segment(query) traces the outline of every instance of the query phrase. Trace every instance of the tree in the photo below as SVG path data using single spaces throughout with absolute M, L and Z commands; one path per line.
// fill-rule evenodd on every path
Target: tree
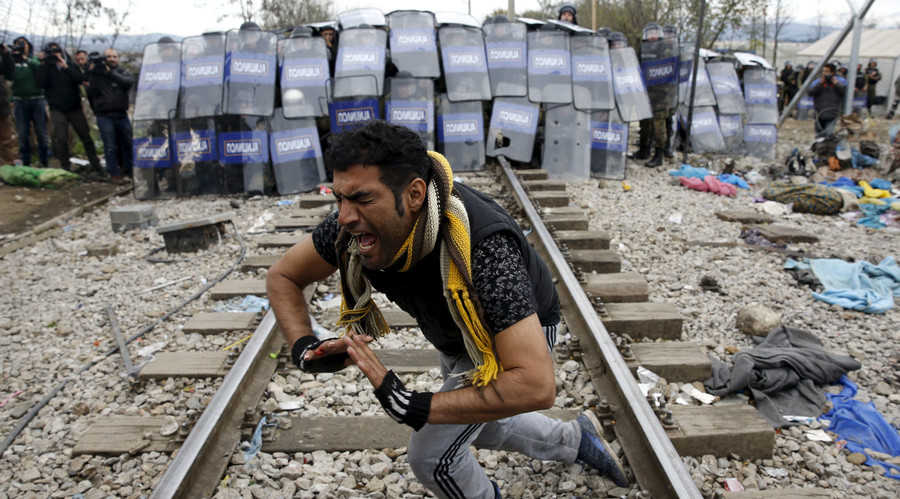
M 773 29 L 774 33 L 773 62 L 773 66 L 777 68 L 778 47 L 779 37 L 784 26 L 792 20 L 791 12 L 787 6 L 785 0 L 774 0 L 774 4 L 773 7 L 775 16 Z
M 133 4 L 133 0 L 128 0 L 124 8 L 120 7 L 121 15 L 118 14 L 116 8 L 108 8 L 104 7 L 103 10 L 106 15 L 110 25 L 113 30 L 112 38 L 109 46 L 114 48 L 119 36 L 123 31 L 128 32 L 130 28 L 125 22 L 130 13 L 130 10 Z

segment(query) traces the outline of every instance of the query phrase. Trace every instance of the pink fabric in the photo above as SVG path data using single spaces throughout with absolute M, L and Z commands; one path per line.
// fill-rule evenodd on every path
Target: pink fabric
M 711 176 L 705 176 L 702 180 L 694 177 L 679 177 L 679 180 L 683 186 L 696 190 L 712 192 L 720 195 L 733 196 L 737 194 L 737 188 L 735 185 L 722 182 L 715 177 Z

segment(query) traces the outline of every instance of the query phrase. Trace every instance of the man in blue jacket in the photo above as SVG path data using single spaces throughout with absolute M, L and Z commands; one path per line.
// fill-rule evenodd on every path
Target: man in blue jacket
M 88 65 L 89 84 L 87 91 L 103 142 L 107 171 L 114 182 L 122 182 L 122 175 L 131 175 L 133 163 L 132 144 L 132 126 L 128 118 L 129 98 L 128 93 L 134 82 L 134 77 L 119 65 L 119 57 L 116 49 L 110 48 L 104 52 L 105 57 L 101 59 L 98 53 Z M 122 158 L 121 165 L 118 158 Z
M 813 83 L 806 93 L 814 99 L 814 108 L 816 115 L 815 130 L 817 137 L 832 134 L 837 118 L 841 116 L 846 88 L 846 84 L 841 82 L 835 75 L 835 66 L 832 62 L 823 67 L 821 79 Z

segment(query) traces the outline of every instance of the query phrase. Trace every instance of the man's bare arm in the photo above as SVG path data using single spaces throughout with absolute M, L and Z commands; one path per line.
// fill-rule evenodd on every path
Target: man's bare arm
M 453 391 L 437 393 L 433 396 L 427 422 L 434 424 L 468 424 L 491 421 L 519 414 L 551 407 L 555 399 L 555 380 L 552 361 L 547 347 L 545 334 L 535 313 L 497 334 L 494 339 L 498 356 L 504 369 L 489 386 L 480 388 L 468 387 Z M 348 336 L 343 339 L 348 345 L 348 352 L 355 363 L 376 388 L 380 386 L 387 372 L 373 351 L 366 346 L 361 338 Z
M 268 271 L 266 279 L 267 295 L 287 343 L 291 345 L 301 337 L 313 334 L 303 290 L 308 285 L 323 280 L 338 270 L 322 258 L 315 249 L 311 237 L 306 237 L 286 252 Z

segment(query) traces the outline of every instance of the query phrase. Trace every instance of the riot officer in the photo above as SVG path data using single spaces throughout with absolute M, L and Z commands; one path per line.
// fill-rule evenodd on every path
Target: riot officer
M 784 106 L 788 104 L 794 96 L 798 90 L 797 73 L 794 69 L 790 61 L 787 61 L 781 73 L 779 78 L 783 85 L 782 96 L 779 107 L 779 110 L 783 110 Z
M 662 164 L 666 140 L 666 125 L 667 119 L 671 113 L 668 87 L 677 83 L 673 78 L 677 75 L 674 66 L 668 67 L 666 60 L 674 56 L 672 49 L 662 41 L 663 34 L 662 30 L 657 23 L 651 22 L 646 25 L 643 31 L 643 41 L 641 45 L 639 57 L 641 61 L 644 75 L 645 83 L 653 112 L 653 119 L 640 120 L 639 150 L 632 158 L 637 159 L 645 159 L 649 157 L 651 140 L 655 148 L 654 156 L 644 165 L 648 167 L 657 167 Z M 666 70 L 659 74 L 652 72 L 661 68 Z
M 564 4 L 559 8 L 558 13 L 558 20 L 566 22 L 577 25 L 577 12 L 575 7 L 571 4 Z
M 623 33 L 618 31 L 616 32 L 612 32 L 609 36 L 609 49 L 622 48 L 627 47 L 627 41 Z
M 877 59 L 871 58 L 865 71 L 865 76 L 867 92 L 867 107 L 870 112 L 876 98 L 876 88 L 878 81 L 880 81 L 882 77 L 877 65 Z

